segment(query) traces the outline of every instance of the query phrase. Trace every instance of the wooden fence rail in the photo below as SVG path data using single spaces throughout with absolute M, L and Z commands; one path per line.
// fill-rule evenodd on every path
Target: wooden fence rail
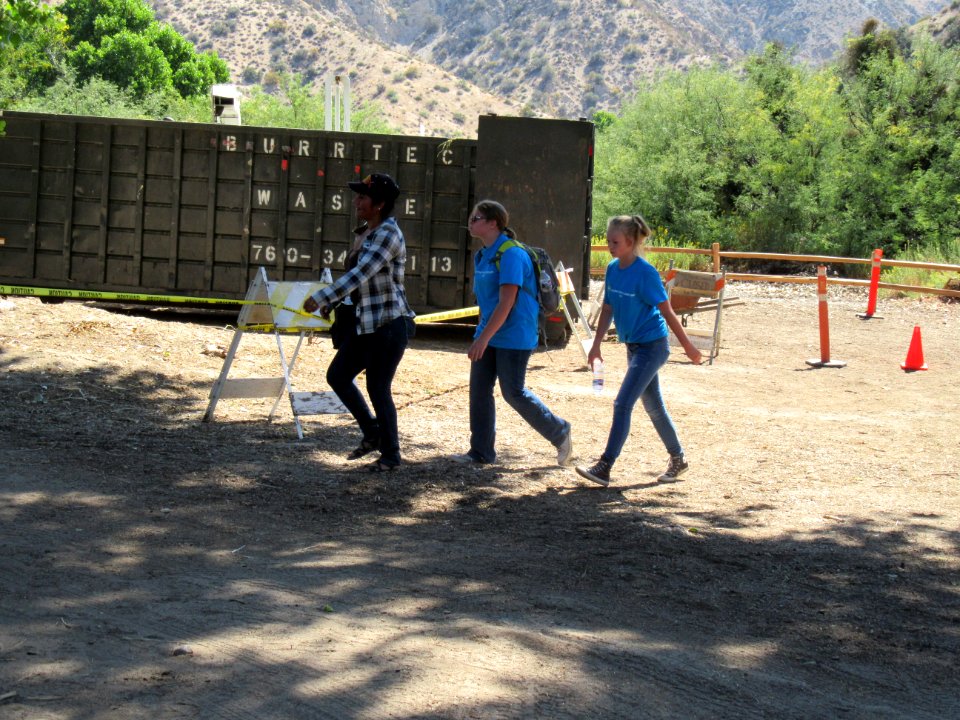
M 719 272 L 722 258 L 761 260 L 768 260 L 824 264 L 872 264 L 872 258 L 865 259 L 815 255 L 798 255 L 775 253 L 720 251 L 718 243 L 714 243 L 710 249 L 661 247 L 651 246 L 646 247 L 646 254 L 690 254 L 711 256 L 714 272 Z M 746 273 L 726 273 L 727 280 L 751 282 L 762 282 L 806 284 L 814 284 L 818 279 L 814 276 L 807 277 L 779 275 L 766 275 Z M 881 267 L 902 267 L 952 273 L 960 273 L 960 265 L 881 259 Z M 933 294 L 947 297 L 960 298 L 960 291 L 941 288 L 934 288 L 879 282 L 877 287 L 890 290 Z M 828 284 L 847 286 L 869 287 L 870 282 L 866 280 L 839 278 L 828 278 Z M 608 252 L 607 245 L 595 245 L 590 247 L 592 252 Z

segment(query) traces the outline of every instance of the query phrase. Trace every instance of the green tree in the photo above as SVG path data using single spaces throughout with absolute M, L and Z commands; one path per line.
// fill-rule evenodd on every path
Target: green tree
M 843 137 L 848 128 L 837 77 L 830 71 L 816 73 L 791 65 L 789 55 L 777 46 L 768 46 L 762 53 L 749 59 L 743 73 L 716 68 L 669 74 L 639 91 L 635 99 L 626 105 L 622 117 L 598 135 L 595 216 L 601 224 L 609 214 L 640 211 L 655 228 L 661 228 L 676 241 L 705 247 L 716 240 L 726 247 L 748 250 L 813 252 L 829 250 L 834 239 L 824 233 L 830 206 L 823 199 L 835 197 L 835 171 L 843 150 Z
M 768 44 L 762 52 L 748 58 L 745 64 L 745 81 L 757 94 L 754 101 L 769 117 L 776 131 L 764 149 L 750 178 L 752 206 L 741 206 L 741 241 L 745 248 L 797 252 L 831 252 L 831 238 L 823 233 L 827 212 L 823 199 L 830 194 L 829 178 L 842 148 L 842 139 L 847 126 L 843 105 L 838 95 L 839 81 L 832 71 L 813 72 L 792 62 L 792 55 L 777 44 Z
M 856 79 L 846 84 L 843 95 L 852 124 L 845 143 L 839 199 L 836 209 L 838 239 L 846 253 L 862 255 L 879 246 L 890 256 L 926 246 L 936 251 L 951 246 L 960 231 L 958 216 L 960 193 L 960 170 L 955 139 L 960 129 L 960 94 L 957 87 L 960 76 L 960 53 L 945 48 L 923 36 L 916 41 L 907 56 L 879 52 L 862 61 Z
M 159 92 L 172 86 L 172 71 L 169 63 L 161 50 L 150 42 L 147 37 L 125 30 L 105 38 L 98 49 L 84 41 L 78 48 L 74 61 L 81 82 L 95 76 L 104 79 L 120 87 L 129 89 L 134 97 L 141 98 L 152 92 Z
M 857 76 L 865 64 L 872 58 L 881 56 L 891 60 L 901 53 L 897 35 L 892 30 L 881 28 L 878 20 L 874 18 L 868 18 L 862 27 L 860 36 L 848 40 L 847 49 L 844 58 L 844 70 L 848 76 Z
M 781 43 L 768 43 L 761 53 L 749 56 L 744 65 L 746 76 L 752 85 L 761 93 L 760 104 L 769 112 L 781 131 L 786 131 L 790 121 L 789 111 L 795 97 L 797 82 L 801 70 L 792 63 L 792 53 L 787 51 Z
M 750 89 L 733 73 L 714 68 L 692 70 L 687 73 L 670 73 L 639 91 L 634 100 L 627 104 L 620 119 L 597 136 L 595 213 L 598 223 L 603 224 L 608 215 L 639 212 L 656 228 L 666 228 L 681 241 L 704 245 L 717 240 L 728 246 L 734 243 L 740 228 L 733 215 L 764 200 L 752 176 L 776 133 L 768 114 L 755 105 Z
M 184 97 L 206 94 L 214 83 L 227 81 L 229 75 L 226 64 L 213 53 L 198 54 L 192 45 L 170 26 L 156 22 L 153 12 L 142 0 L 66 0 L 60 8 L 67 20 L 73 45 L 70 59 L 80 81 L 84 82 L 95 76 L 103 78 L 130 90 L 136 98 L 172 90 Z
M 29 37 L 31 29 L 45 22 L 46 17 L 51 11 L 37 0 L 1 0 L 0 5 L 0 48 L 9 45 L 17 46 Z
M 66 27 L 62 17 L 51 8 L 41 5 L 28 21 L 21 16 L 6 18 L 17 27 L 5 30 L 7 41 L 0 43 L 0 107 L 8 107 L 22 97 L 37 93 L 54 82 L 58 73 L 58 66 L 66 51 Z
M 60 7 L 60 12 L 66 17 L 74 45 L 87 41 L 95 47 L 99 46 L 106 37 L 127 30 L 137 33 L 145 33 L 156 21 L 152 9 L 141 0 L 66 0 Z
M 796 65 L 784 48 L 772 44 L 746 61 L 741 71 L 715 68 L 667 74 L 640 88 L 615 121 L 603 116 L 597 139 L 594 214 L 599 232 L 609 214 L 641 212 L 655 230 L 654 243 L 667 236 L 680 243 L 705 246 L 714 240 L 731 249 L 819 253 L 866 257 L 878 246 L 888 255 L 955 259 L 960 235 L 960 72 L 960 53 L 921 36 L 910 40 L 870 23 L 838 64 L 815 70 Z
M 593 113 L 592 120 L 598 132 L 602 132 L 604 131 L 616 122 L 617 118 L 614 113 L 604 110 L 599 110 Z

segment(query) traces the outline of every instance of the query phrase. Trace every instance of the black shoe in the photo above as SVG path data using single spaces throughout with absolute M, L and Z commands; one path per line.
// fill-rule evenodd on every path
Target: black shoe
M 347 456 L 347 460 L 355 460 L 361 458 L 374 451 L 379 447 L 379 441 L 364 438 L 361 442 L 359 446 L 350 452 Z
M 591 467 L 579 466 L 575 468 L 577 473 L 581 476 L 589 480 L 605 487 L 609 485 L 610 477 L 611 464 L 601 458 Z
M 457 454 L 448 456 L 448 459 L 456 463 L 465 464 L 474 464 L 481 465 L 490 464 L 490 463 L 479 458 L 471 452 L 463 454 Z

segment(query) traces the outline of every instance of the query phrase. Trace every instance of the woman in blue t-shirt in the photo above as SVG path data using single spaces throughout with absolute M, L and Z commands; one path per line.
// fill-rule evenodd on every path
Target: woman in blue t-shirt
M 496 460 L 495 444 L 496 426 L 494 387 L 498 380 L 505 401 L 533 428 L 556 447 L 558 465 L 568 464 L 572 454 L 570 424 L 550 411 L 537 396 L 525 387 L 525 376 L 529 358 L 538 341 L 538 318 L 539 308 L 533 262 L 525 250 L 509 242 L 516 237 L 508 227 L 509 215 L 500 203 L 484 199 L 476 205 L 469 220 L 470 236 L 481 240 L 483 245 L 474 258 L 474 290 L 480 310 L 480 318 L 473 342 L 467 353 L 471 361 L 470 382 L 470 450 L 467 454 L 452 456 L 455 461 L 486 464 Z
M 628 369 L 614 403 L 613 420 L 605 451 L 593 466 L 577 466 L 577 474 L 604 486 L 610 483 L 610 470 L 620 454 L 629 434 L 632 412 L 638 399 L 642 400 L 643 406 L 670 455 L 668 469 L 657 479 L 662 482 L 674 482 L 688 467 L 678 435 L 664 404 L 660 389 L 658 371 L 669 359 L 668 325 L 693 363 L 701 363 L 701 353 L 691 342 L 671 306 L 658 271 L 638 253 L 642 244 L 650 236 L 650 230 L 642 217 L 623 215 L 608 220 L 607 241 L 612 260 L 606 268 L 604 299 L 588 361 L 591 367 L 596 359 L 602 362 L 601 345 L 613 319 L 619 340 L 627 345 Z

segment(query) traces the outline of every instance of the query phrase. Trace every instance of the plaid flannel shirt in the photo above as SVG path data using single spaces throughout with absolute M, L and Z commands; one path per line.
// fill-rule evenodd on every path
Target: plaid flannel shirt
M 359 290 L 358 316 L 359 320 L 358 334 L 371 334 L 378 328 L 399 317 L 414 315 L 406 299 L 403 283 L 406 254 L 405 241 L 394 217 L 388 217 L 363 240 L 357 266 L 340 277 L 336 282 L 314 294 L 313 298 L 319 305 L 332 307 L 355 290 Z

